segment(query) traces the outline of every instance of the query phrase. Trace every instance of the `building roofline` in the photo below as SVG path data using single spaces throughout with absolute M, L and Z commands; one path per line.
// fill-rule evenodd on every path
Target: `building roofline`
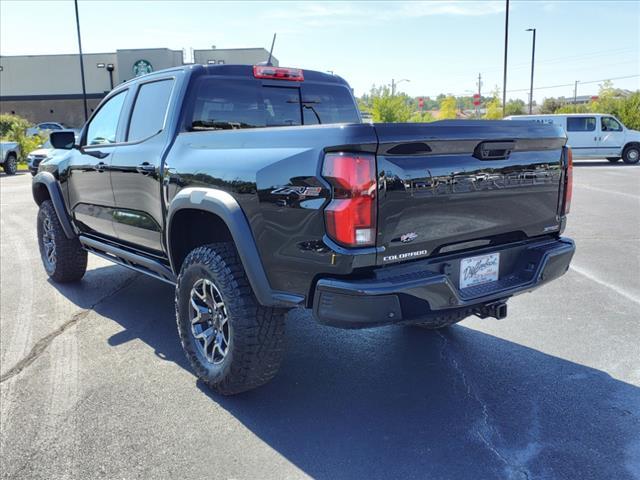
M 120 49 L 110 52 L 84 52 L 82 56 L 97 55 L 117 55 L 118 52 L 147 51 L 166 51 L 182 53 L 182 49 L 174 49 L 162 47 L 157 48 L 142 48 Z M 251 51 L 260 50 L 269 51 L 262 47 L 245 47 L 241 48 L 227 48 L 205 49 L 194 49 L 193 52 L 214 52 L 237 51 L 247 50 Z M 75 52 L 68 53 L 38 54 L 0 55 L 0 58 L 37 57 L 68 56 L 77 55 L 79 54 Z
M 182 52 L 182 50 L 172 49 L 170 48 L 161 47 L 157 48 L 141 48 L 121 49 L 117 49 L 115 53 L 119 51 L 167 51 L 178 52 Z
M 56 54 L 36 54 L 30 55 L 32 54 L 18 55 L 0 55 L 0 58 L 16 58 L 20 57 L 24 58 L 31 57 L 41 57 L 64 56 L 78 56 L 78 53 L 58 53 Z M 83 56 L 96 55 L 114 55 L 118 52 L 93 52 L 89 53 L 87 52 L 83 52 Z
M 195 49 L 192 51 L 197 52 L 207 52 L 228 51 L 249 50 L 263 50 L 269 52 L 263 47 L 248 47 L 244 48 L 226 48 L 204 49 Z

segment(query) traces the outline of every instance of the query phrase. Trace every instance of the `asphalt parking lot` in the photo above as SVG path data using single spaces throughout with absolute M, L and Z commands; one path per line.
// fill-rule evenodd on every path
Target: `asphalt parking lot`
M 35 234 L 36 205 L 32 202 L 29 175 L 0 176 L 1 262 L 0 374 L 1 478 L 191 478 L 276 479 L 288 478 L 559 479 L 640 479 L 640 166 L 577 161 L 572 211 L 566 235 L 575 239 L 578 248 L 571 270 L 560 280 L 511 301 L 509 318 L 501 321 L 470 318 L 445 332 L 430 332 L 400 326 L 348 332 L 319 326 L 304 311 L 290 314 L 287 326 L 289 352 L 280 373 L 271 384 L 242 396 L 223 398 L 206 391 L 189 370 L 176 334 L 171 287 L 92 256 L 82 283 L 62 286 L 49 282 L 40 263 Z

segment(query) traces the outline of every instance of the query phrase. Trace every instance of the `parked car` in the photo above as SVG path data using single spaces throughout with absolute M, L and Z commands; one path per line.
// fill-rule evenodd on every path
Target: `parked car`
M 36 135 L 42 132 L 50 131 L 65 130 L 70 128 L 62 123 L 56 122 L 44 122 L 38 124 L 33 127 L 27 129 L 27 135 L 30 136 Z
M 566 131 L 568 138 L 568 144 L 571 148 L 575 159 L 602 158 L 607 158 L 610 162 L 615 163 L 621 159 L 628 164 L 637 164 L 640 160 L 640 132 L 626 128 L 622 122 L 612 115 L 604 114 L 556 114 L 554 115 L 523 115 L 506 117 L 507 120 L 527 120 L 552 124 L 560 126 Z
M 284 316 L 291 307 L 309 307 L 318 322 L 344 328 L 372 327 L 394 323 L 415 324 L 430 329 L 443 328 L 470 316 L 505 318 L 509 297 L 536 289 L 566 273 L 574 251 L 574 242 L 562 236 L 572 196 L 572 163 L 564 132 L 557 126 L 532 122 L 480 121 L 380 124 L 362 123 L 348 84 L 341 77 L 313 71 L 266 66 L 193 65 L 151 73 L 118 86 L 99 104 L 77 143 L 70 132 L 51 132 L 51 145 L 69 153 L 43 163 L 33 181 L 33 196 L 39 207 L 37 230 L 41 258 L 47 274 L 56 282 L 77 281 L 86 273 L 88 251 L 175 286 L 178 331 L 184 351 L 196 374 L 208 385 L 222 394 L 234 394 L 262 385 L 274 376 L 284 355 Z
M 41 147 L 31 152 L 27 156 L 27 161 L 28 167 L 32 175 L 35 175 L 37 173 L 39 164 L 53 151 L 53 147 L 48 139 Z
M 2 141 L 0 144 L 0 164 L 3 168 L 4 172 L 8 175 L 14 175 L 17 171 L 18 159 L 20 150 L 19 145 L 15 142 L 8 142 Z
M 50 140 L 48 140 L 37 149 L 31 152 L 27 156 L 27 163 L 32 176 L 36 176 L 40 164 L 47 159 L 59 153 L 67 153 L 67 150 L 58 151 L 52 147 Z M 70 131 L 73 132 L 75 137 L 75 141 L 78 142 L 80 133 L 78 130 L 70 129 L 66 131 Z

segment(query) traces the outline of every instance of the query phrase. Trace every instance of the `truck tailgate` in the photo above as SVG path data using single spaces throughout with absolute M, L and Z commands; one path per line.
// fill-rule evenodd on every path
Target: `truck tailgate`
M 427 124 L 378 124 L 374 125 L 378 138 L 377 162 L 378 182 L 378 247 L 385 247 L 377 259 L 377 264 L 387 264 L 471 248 L 512 241 L 558 232 L 562 223 L 558 208 L 562 171 L 562 156 L 566 138 L 562 129 L 548 124 L 500 121 L 444 121 Z

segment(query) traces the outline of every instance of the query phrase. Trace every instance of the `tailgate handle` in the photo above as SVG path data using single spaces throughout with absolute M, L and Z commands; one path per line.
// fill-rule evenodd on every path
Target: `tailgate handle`
M 496 142 L 488 141 L 478 144 L 474 152 L 474 157 L 475 157 L 481 160 L 490 160 L 507 159 L 515 147 L 515 141 L 504 141 Z

